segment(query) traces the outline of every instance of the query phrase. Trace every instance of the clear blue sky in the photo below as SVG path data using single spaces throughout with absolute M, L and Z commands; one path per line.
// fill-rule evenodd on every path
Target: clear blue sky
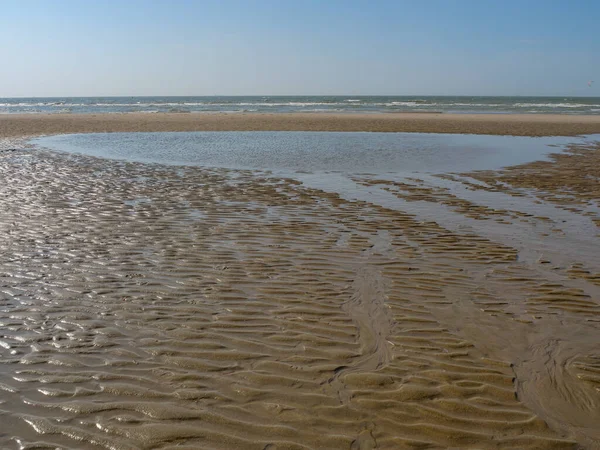
M 575 95 L 600 96 L 600 0 L 371 0 L 269 0 L 223 1 L 147 0 L 2 0 L 0 11 L 0 96 L 193 95 L 377 94 L 392 95 Z M 590 89 L 587 80 L 598 80 Z

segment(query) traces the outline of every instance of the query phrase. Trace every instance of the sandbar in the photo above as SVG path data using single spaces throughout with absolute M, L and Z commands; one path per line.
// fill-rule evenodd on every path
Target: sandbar
M 371 114 L 339 113 L 174 113 L 107 113 L 103 114 L 40 114 L 0 115 L 0 136 L 5 137 L 46 134 L 100 132 L 173 131 L 367 131 L 390 132 L 422 132 L 511 135 L 530 136 L 564 136 L 600 133 L 600 116 L 527 114 L 458 114 L 424 113 L 375 113 Z

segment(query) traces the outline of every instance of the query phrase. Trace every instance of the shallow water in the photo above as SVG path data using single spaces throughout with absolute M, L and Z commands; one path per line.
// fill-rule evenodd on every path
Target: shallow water
M 104 133 L 61 135 L 38 138 L 33 143 L 54 150 L 122 160 L 243 169 L 274 170 L 288 172 L 303 171 L 314 172 L 337 171 L 347 173 L 425 172 L 440 173 L 492 169 L 543 159 L 549 153 L 557 150 L 556 146 L 593 140 L 594 136 L 578 138 L 570 137 L 529 137 L 415 133 L 336 132 L 162 132 L 158 133 Z

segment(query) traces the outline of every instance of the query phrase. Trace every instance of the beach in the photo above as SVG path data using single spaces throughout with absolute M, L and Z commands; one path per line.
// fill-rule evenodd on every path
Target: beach
M 449 448 L 496 449 L 600 449 L 600 264 L 598 240 L 600 229 L 600 145 L 596 140 L 560 148 L 546 159 L 496 169 L 412 175 L 402 178 L 367 172 L 344 175 L 344 182 L 353 183 L 348 196 L 309 184 L 311 173 L 286 176 L 265 170 L 173 165 L 108 159 L 30 147 L 26 138 L 52 134 L 175 131 L 324 131 L 404 132 L 526 136 L 574 136 L 600 133 L 600 116 L 406 113 L 366 114 L 302 113 L 128 114 L 15 114 L 0 116 L 0 263 L 0 444 L 2 448 L 178 449 L 426 449 Z
M 162 113 L 150 114 L 139 113 L 108 114 L 12 114 L 0 116 L 0 136 L 11 137 L 26 135 L 69 133 L 159 131 L 362 131 L 385 132 L 421 132 L 539 136 L 569 136 L 584 134 L 600 133 L 600 116 L 533 114 L 446 114 L 424 113 L 375 113 L 371 114 L 337 113 L 222 113 L 208 114 Z

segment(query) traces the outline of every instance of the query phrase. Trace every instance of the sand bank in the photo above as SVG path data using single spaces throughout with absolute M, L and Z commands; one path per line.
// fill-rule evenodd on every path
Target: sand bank
M 542 258 L 532 262 L 521 257 L 523 250 L 476 234 L 475 228 L 448 229 L 441 220 L 423 220 L 411 214 L 365 201 L 350 201 L 333 194 L 256 172 L 140 164 L 49 152 L 18 150 L 0 151 L 0 407 L 1 448 L 178 449 L 363 449 L 474 448 L 571 449 L 600 447 L 600 395 L 600 262 Z M 600 147 L 590 146 L 553 159 L 494 172 L 439 175 L 477 192 L 529 199 L 584 218 L 597 219 Z M 515 204 L 502 209 L 468 201 L 449 190 L 428 187 L 420 178 L 398 183 L 357 174 L 354 181 L 424 206 L 438 204 L 481 223 L 517 230 L 528 226 L 541 241 L 546 233 L 560 243 L 562 220 L 520 212 Z M 67 131 L 102 131 L 81 128 L 85 123 L 99 125 L 110 118 L 51 117 L 11 118 L 27 134 Z M 147 127 L 190 120 L 172 116 L 149 116 Z M 108 123 L 139 127 L 142 119 L 124 114 Z M 42 131 L 35 124 L 55 124 Z
M 132 113 L 128 114 L 102 114 L 86 115 L 58 114 L 0 115 L 0 136 L 10 136 L 94 132 L 175 131 L 239 131 L 243 130 L 317 131 L 358 131 L 458 133 L 536 136 L 549 135 L 572 135 L 600 133 L 600 116 L 534 115 L 496 115 L 488 114 L 474 115 L 415 113 L 361 114 L 299 113 L 279 113 L 275 114 L 261 113 L 211 114 L 151 114 Z

